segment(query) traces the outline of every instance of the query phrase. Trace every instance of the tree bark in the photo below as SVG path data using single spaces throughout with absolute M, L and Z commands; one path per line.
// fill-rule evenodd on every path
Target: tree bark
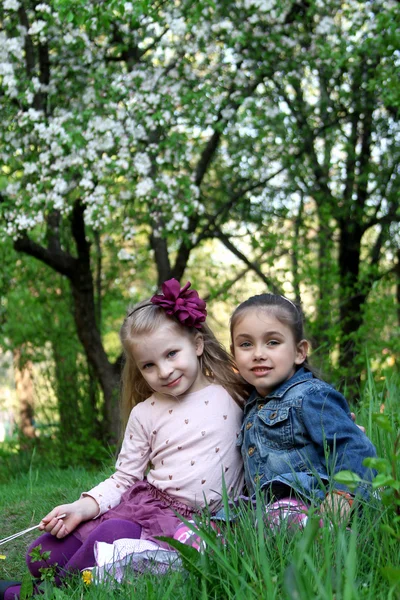
M 396 291 L 397 311 L 397 315 L 398 325 L 400 328 L 400 248 L 397 252 L 397 261 L 395 269 L 396 279 Z
M 34 415 L 34 388 L 32 370 L 33 372 L 33 366 L 30 360 L 22 362 L 22 357 L 21 348 L 16 348 L 13 353 L 14 359 L 14 376 L 19 409 L 19 430 L 21 438 L 36 438 L 36 433 L 33 421 Z
M 76 352 L 71 353 L 71 348 L 68 348 L 68 356 L 61 345 L 57 341 L 53 341 L 52 346 L 55 365 L 55 386 L 59 417 L 59 438 L 62 440 L 76 440 L 79 435 L 79 430 L 81 422 L 81 408 L 79 405 L 78 374 L 76 366 Z
M 359 276 L 360 268 L 362 229 L 356 223 L 344 219 L 339 221 L 340 232 L 339 247 L 339 270 L 340 286 L 339 295 L 340 341 L 339 365 L 344 374 L 353 373 L 347 382 L 353 393 L 357 394 L 360 382 L 360 370 L 354 367 L 354 362 L 357 356 L 356 336 L 363 321 L 362 308 L 369 291 L 362 287 Z

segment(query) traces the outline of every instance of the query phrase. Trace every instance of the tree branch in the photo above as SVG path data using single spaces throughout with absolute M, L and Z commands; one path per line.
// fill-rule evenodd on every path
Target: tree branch
M 16 251 L 24 253 L 39 260 L 53 269 L 57 272 L 71 279 L 77 261 L 71 256 L 62 251 L 54 252 L 45 248 L 28 237 L 27 233 L 23 233 L 14 243 L 14 248 Z
M 249 272 L 250 268 L 248 267 L 240 272 L 236 277 L 225 282 L 219 289 L 214 292 L 210 293 L 203 298 L 207 303 L 214 300 L 223 294 L 224 294 L 236 283 L 241 279 Z
M 249 269 L 255 272 L 258 276 L 266 285 L 269 288 L 273 291 L 273 293 L 281 295 L 283 293 L 278 286 L 269 278 L 263 273 L 257 264 L 251 261 L 235 246 L 231 242 L 228 236 L 226 236 L 220 229 L 215 235 L 223 244 L 223 245 L 242 261 L 243 263 L 247 265 Z

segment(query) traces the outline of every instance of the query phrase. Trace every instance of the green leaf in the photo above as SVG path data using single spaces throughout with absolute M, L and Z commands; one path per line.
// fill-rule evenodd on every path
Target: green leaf
M 380 569 L 381 573 L 387 578 L 392 586 L 397 586 L 400 582 L 400 567 L 387 566 Z
M 380 528 L 383 532 L 387 533 L 393 537 L 400 539 L 400 533 L 396 532 L 394 528 L 386 524 L 381 524 Z
M 29 554 L 29 555 L 32 559 L 32 562 L 39 562 L 42 560 L 42 556 L 41 552 L 42 548 L 41 543 L 34 548 L 32 550 Z
M 395 481 L 392 476 L 387 474 L 382 473 L 377 475 L 375 479 L 374 478 L 372 486 L 373 484 L 374 489 L 385 486 L 390 486 L 392 487 L 395 482 Z
M 347 470 L 343 470 L 335 474 L 334 480 L 339 483 L 347 486 L 351 489 L 355 489 L 362 480 L 357 474 L 351 471 Z
M 380 472 L 390 472 L 391 468 L 391 464 L 389 460 L 383 458 L 379 458 L 369 457 L 365 459 L 364 458 L 363 465 L 374 469 L 375 469 Z
M 379 428 L 389 432 L 393 432 L 393 426 L 387 416 L 380 413 L 373 413 L 372 416 L 372 420 Z
M 20 599 L 22 600 L 26 600 L 30 599 L 33 595 L 33 580 L 30 574 L 31 573 L 25 573 L 23 577 L 20 592 Z

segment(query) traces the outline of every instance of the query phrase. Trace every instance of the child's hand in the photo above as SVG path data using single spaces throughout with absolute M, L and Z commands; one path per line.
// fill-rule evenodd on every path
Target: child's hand
M 365 433 L 365 427 L 356 423 L 356 417 L 355 413 L 351 412 L 351 417 L 353 421 L 362 432 Z
M 339 494 L 334 492 L 327 494 L 325 499 L 320 506 L 320 510 L 321 514 L 326 514 L 330 519 L 334 519 L 340 523 L 347 523 L 350 517 L 351 510 L 352 504 L 352 498 L 350 494 Z
M 92 519 L 99 514 L 99 507 L 95 499 L 89 496 L 86 496 L 72 503 L 61 505 L 56 507 L 42 519 L 39 529 L 50 533 L 60 539 L 72 532 L 81 522 Z M 61 519 L 56 517 L 63 514 L 67 515 Z

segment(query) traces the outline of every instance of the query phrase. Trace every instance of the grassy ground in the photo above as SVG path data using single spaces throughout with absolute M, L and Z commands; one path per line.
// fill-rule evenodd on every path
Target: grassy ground
M 202 534 L 207 544 L 207 551 L 202 554 L 188 552 L 184 559 L 186 567 L 182 572 L 172 572 L 164 576 L 133 576 L 122 585 L 85 585 L 78 579 L 63 589 L 48 588 L 41 597 L 46 600 L 83 599 L 99 600 L 140 598 L 155 599 L 230 599 L 234 600 L 277 599 L 301 600 L 318 599 L 334 600 L 383 599 L 400 599 L 400 564 L 399 557 L 400 525 L 395 523 L 395 488 L 400 488 L 399 461 L 392 454 L 399 428 L 397 412 L 400 387 L 390 383 L 384 392 L 378 393 L 371 381 L 367 388 L 363 407 L 357 407 L 358 421 L 365 424 L 369 435 L 377 447 L 378 455 L 390 461 L 382 465 L 381 476 L 386 485 L 386 507 L 381 503 L 366 508 L 361 516 L 352 523 L 351 531 L 341 527 L 319 529 L 317 520 L 310 519 L 305 531 L 280 531 L 278 535 L 266 528 L 260 514 L 257 525 L 249 515 L 244 514 L 239 523 L 224 532 L 225 544 L 205 529 Z M 0 486 L 0 538 L 36 523 L 54 505 L 76 499 L 82 490 L 88 489 L 107 475 L 108 471 L 89 473 L 82 469 L 54 469 L 37 466 L 22 473 L 13 473 L 8 483 Z M 0 554 L 6 554 L 6 560 L 0 560 L 0 579 L 21 578 L 25 572 L 24 557 L 27 544 L 38 535 L 35 531 L 0 548 Z M 383 472 L 389 468 L 391 478 Z

